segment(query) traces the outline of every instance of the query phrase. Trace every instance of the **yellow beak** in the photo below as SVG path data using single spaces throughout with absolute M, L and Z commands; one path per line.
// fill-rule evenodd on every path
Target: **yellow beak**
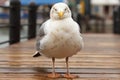
M 60 18 L 62 18 L 64 14 L 62 11 L 60 12 L 58 12 L 59 19 Z

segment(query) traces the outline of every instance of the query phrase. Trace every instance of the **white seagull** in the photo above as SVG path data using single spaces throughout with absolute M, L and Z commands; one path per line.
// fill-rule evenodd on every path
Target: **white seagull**
M 41 55 L 43 55 L 47 57 L 52 58 L 53 66 L 53 70 L 52 74 L 48 74 L 48 77 L 55 78 L 60 77 L 60 75 L 56 73 L 55 72 L 55 58 L 66 58 L 66 62 L 67 72 L 64 76 L 64 77 L 69 78 L 73 78 L 77 77 L 75 75 L 71 75 L 69 71 L 69 67 L 68 62 L 69 57 L 73 56 L 74 55 L 82 49 L 83 45 L 83 40 L 81 36 L 80 29 L 79 25 L 72 19 L 71 15 L 71 11 L 67 5 L 68 4 L 62 3 L 57 3 L 53 5 L 50 11 L 50 20 L 49 18 L 46 22 L 45 21 L 42 25 L 39 30 L 39 34 L 37 35 L 37 39 L 36 46 L 37 50 L 35 54 L 34 53 L 33 57 L 37 57 Z

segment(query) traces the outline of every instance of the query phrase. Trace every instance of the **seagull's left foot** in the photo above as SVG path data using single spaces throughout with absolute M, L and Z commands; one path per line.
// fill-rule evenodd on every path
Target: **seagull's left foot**
M 66 74 L 63 76 L 68 79 L 80 78 L 79 77 L 78 75 Z
M 61 78 L 62 76 L 61 75 L 56 73 L 51 73 L 53 74 L 48 74 L 47 77 L 55 79 L 53 78 Z

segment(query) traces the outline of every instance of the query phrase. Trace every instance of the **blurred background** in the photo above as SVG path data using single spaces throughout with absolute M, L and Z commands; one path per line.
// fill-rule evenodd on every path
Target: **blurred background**
M 38 29 L 43 22 L 47 19 L 49 18 L 49 12 L 52 5 L 57 2 L 64 2 L 69 5 L 69 6 L 72 11 L 72 16 L 76 22 L 80 25 L 81 31 L 83 33 L 92 33 L 97 34 L 95 33 L 109 34 L 107 33 L 114 34 L 120 34 L 120 0 L 18 0 L 21 2 L 20 15 L 21 21 L 20 19 L 21 24 L 20 31 L 20 35 L 21 41 L 23 41 L 27 39 L 28 35 L 28 12 L 29 8 L 28 8 L 30 3 L 33 2 L 38 6 L 37 11 L 37 28 L 35 29 Z M 0 47 L 4 47 L 8 45 L 9 45 L 9 34 L 10 32 L 9 27 L 10 23 L 9 25 L 10 19 L 9 21 L 10 15 L 10 0 L 1 0 L 0 3 Z M 41 1 L 44 1 L 44 3 L 41 3 Z

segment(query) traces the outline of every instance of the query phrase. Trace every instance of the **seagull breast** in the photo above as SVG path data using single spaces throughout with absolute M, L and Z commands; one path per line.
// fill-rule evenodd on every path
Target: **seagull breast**
M 80 35 L 79 28 L 77 24 L 71 19 L 73 18 L 69 18 L 59 21 L 55 21 L 49 20 L 48 25 L 48 27 L 47 25 L 45 29 L 47 33 L 47 35 L 40 41 L 41 47 L 41 54 L 42 52 L 45 56 L 49 57 L 62 58 L 74 55 L 75 54 L 80 51 L 80 50 L 82 46 L 82 37 Z

